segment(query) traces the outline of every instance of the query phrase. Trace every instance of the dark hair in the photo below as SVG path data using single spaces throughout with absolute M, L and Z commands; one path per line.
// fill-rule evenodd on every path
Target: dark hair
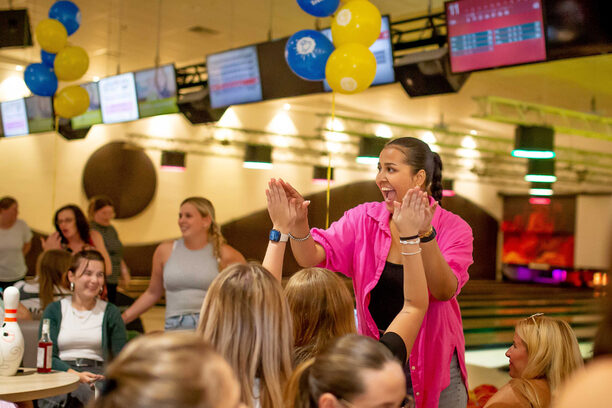
M 60 208 L 55 212 L 54 219 L 54 224 L 56 229 L 59 233 L 61 237 L 62 243 L 68 243 L 67 239 L 64 236 L 59 227 L 58 221 L 58 217 L 59 213 L 65 210 L 72 210 L 73 214 L 74 214 L 77 230 L 82 241 L 89 244 L 90 236 L 90 229 L 89 224 L 84 214 L 81 209 L 77 206 L 73 204 L 69 204 Z
M 365 392 L 366 386 L 360 373 L 364 370 L 380 370 L 389 362 L 400 364 L 383 344 L 370 338 L 354 334 L 350 334 L 339 338 L 332 342 L 323 352 L 298 366 L 292 376 L 286 391 L 286 406 L 297 408 L 316 408 L 318 400 L 322 394 L 329 393 L 348 401 Z
M 68 271 L 76 275 L 76 272 L 79 268 L 83 261 L 83 260 L 88 261 L 98 261 L 102 262 L 104 271 L 105 271 L 105 262 L 104 258 L 100 252 L 94 249 L 86 249 L 78 252 L 72 256 L 72 262 L 70 267 Z
M 406 163 L 412 167 L 415 173 L 420 170 L 424 170 L 426 175 L 425 188 L 436 201 L 442 201 L 442 162 L 440 157 L 437 153 L 432 152 L 428 144 L 416 138 L 410 137 L 403 137 L 392 140 L 384 146 L 397 148 L 404 153 L 406 159 Z
M 107 196 L 103 195 L 98 195 L 91 198 L 89 202 L 88 213 L 90 219 L 93 219 L 94 214 L 99 210 L 107 206 L 110 206 L 114 208 L 114 204 L 111 198 Z
M 9 209 L 12 205 L 17 203 L 16 199 L 12 197 L 8 196 L 3 196 L 5 197 L 0 198 L 0 209 L 3 210 Z

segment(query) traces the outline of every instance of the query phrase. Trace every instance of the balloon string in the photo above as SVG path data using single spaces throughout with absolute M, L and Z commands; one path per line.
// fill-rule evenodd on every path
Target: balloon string
M 330 209 L 330 197 L 331 175 L 331 150 L 328 150 L 328 156 L 327 177 L 326 200 L 326 224 L 325 228 L 327 229 L 329 227 Z M 333 132 L 335 129 L 335 97 L 336 93 L 335 90 L 332 94 L 331 122 L 331 128 Z

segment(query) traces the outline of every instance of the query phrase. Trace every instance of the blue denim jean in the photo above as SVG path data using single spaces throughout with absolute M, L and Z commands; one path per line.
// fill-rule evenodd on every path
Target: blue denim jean
M 198 324 L 199 318 L 199 313 L 188 313 L 188 314 L 166 317 L 164 329 L 167 331 L 178 330 L 188 330 L 195 331 Z

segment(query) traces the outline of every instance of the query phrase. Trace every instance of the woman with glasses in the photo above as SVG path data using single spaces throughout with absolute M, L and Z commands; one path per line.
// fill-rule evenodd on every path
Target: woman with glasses
M 406 395 L 406 383 L 402 366 L 389 350 L 379 342 L 367 337 L 352 334 L 338 338 L 325 350 L 315 357 L 302 364 L 295 370 L 287 387 L 285 407 L 296 408 L 362 408 L 371 407 L 406 408 L 414 406 L 412 398 Z
M 516 327 L 512 345 L 505 354 L 509 359 L 509 374 L 512 380 L 498 391 L 486 404 L 484 408 L 523 407 L 545 408 L 550 406 L 551 398 L 563 382 L 576 370 L 583 366 L 583 362 L 576 337 L 569 324 L 562 320 L 545 316 L 540 313 L 519 321 Z

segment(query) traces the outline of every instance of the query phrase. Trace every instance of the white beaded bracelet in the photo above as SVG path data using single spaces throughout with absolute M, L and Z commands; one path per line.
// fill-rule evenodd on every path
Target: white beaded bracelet
M 420 247 L 419 250 L 414 252 L 399 252 L 403 255 L 415 255 L 421 253 L 422 249 Z
M 420 243 L 420 238 L 417 237 L 417 238 L 410 240 L 399 240 L 400 244 L 407 245 L 416 245 Z

